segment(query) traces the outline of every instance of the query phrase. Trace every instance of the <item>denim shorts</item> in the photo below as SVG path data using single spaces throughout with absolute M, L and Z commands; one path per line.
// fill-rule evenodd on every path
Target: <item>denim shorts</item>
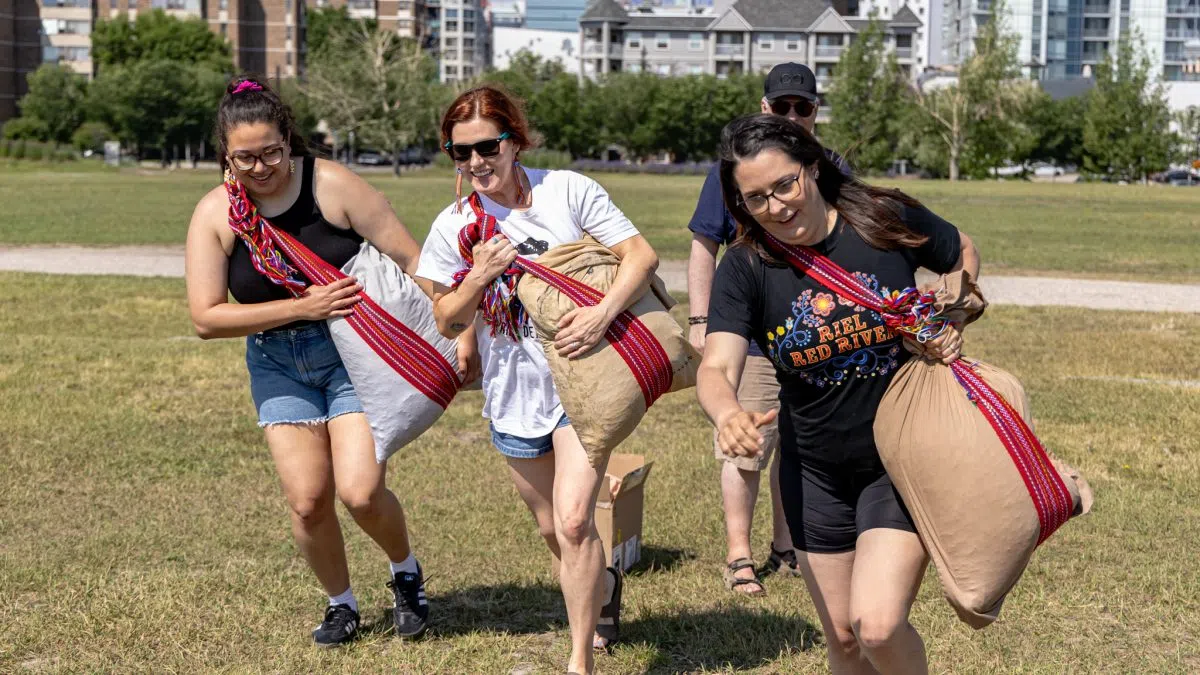
M 533 459 L 551 452 L 553 448 L 552 432 L 543 436 L 530 438 L 517 436 L 497 431 L 494 426 L 489 423 L 493 445 L 505 456 L 516 459 Z M 555 430 L 570 425 L 570 420 L 564 413 L 555 427 Z
M 251 392 L 258 414 L 260 428 L 275 424 L 320 424 L 340 415 L 351 413 L 362 413 L 363 409 L 324 322 L 317 322 L 300 328 L 265 331 L 247 337 L 246 361 L 250 376 Z

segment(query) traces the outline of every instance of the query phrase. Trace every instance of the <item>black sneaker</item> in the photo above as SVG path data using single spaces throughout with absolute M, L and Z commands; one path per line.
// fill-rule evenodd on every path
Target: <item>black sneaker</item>
M 386 585 L 393 591 L 395 602 L 393 613 L 394 626 L 398 636 L 408 638 L 417 638 L 424 634 L 427 624 L 429 609 L 424 586 L 423 574 L 419 565 L 416 574 L 400 572 L 395 575 L 393 580 Z
M 360 615 L 347 604 L 340 604 L 327 607 L 322 624 L 315 629 L 312 634 L 317 646 L 326 648 L 339 646 L 350 642 L 356 638 L 360 621 Z

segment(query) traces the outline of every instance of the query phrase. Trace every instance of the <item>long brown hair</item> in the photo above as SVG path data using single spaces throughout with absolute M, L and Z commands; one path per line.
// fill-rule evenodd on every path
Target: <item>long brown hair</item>
M 456 124 L 470 121 L 477 118 L 493 121 L 504 132 L 509 133 L 519 152 L 536 146 L 539 139 L 536 134 L 531 130 L 520 100 L 493 86 L 485 85 L 468 90 L 459 95 L 444 113 L 440 127 L 441 142 L 443 151 L 449 153 L 445 146 L 451 139 L 452 130 Z
M 762 227 L 753 216 L 742 207 L 739 198 L 740 192 L 733 174 L 738 162 L 751 158 L 768 149 L 780 150 L 809 171 L 816 169 L 818 190 L 825 202 L 834 207 L 842 218 L 871 246 L 885 250 L 918 247 L 929 239 L 908 229 L 901 216 L 903 207 L 921 208 L 921 203 L 899 190 L 874 187 L 852 177 L 847 177 L 829 157 L 825 149 L 814 136 L 799 124 L 779 115 L 755 114 L 739 118 L 726 125 L 722 132 L 720 148 L 720 174 L 724 203 L 737 224 L 737 242 L 755 248 L 762 254 Z
M 218 139 L 220 169 L 225 171 L 228 161 L 228 132 L 236 125 L 250 123 L 265 123 L 274 124 L 282 136 L 288 139 L 291 157 L 308 156 L 309 152 L 304 138 L 297 128 L 294 116 L 290 108 L 272 88 L 254 78 L 240 77 L 230 81 L 218 108 L 216 135 Z

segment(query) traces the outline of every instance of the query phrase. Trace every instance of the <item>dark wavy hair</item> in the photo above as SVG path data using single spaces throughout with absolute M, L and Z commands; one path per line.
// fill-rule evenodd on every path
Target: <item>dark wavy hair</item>
M 762 244 L 762 225 L 739 204 L 740 191 L 734 177 L 734 169 L 741 160 L 753 158 L 765 150 L 778 149 L 810 171 L 815 167 L 818 171 L 817 186 L 824 201 L 834 207 L 845 222 L 873 247 L 885 250 L 916 247 L 926 242 L 928 238 L 909 229 L 902 219 L 903 207 L 921 208 L 920 202 L 896 189 L 886 189 L 869 185 L 856 178 L 846 176 L 829 157 L 826 150 L 814 136 L 802 126 L 779 115 L 755 114 L 738 118 L 723 128 L 720 146 L 720 174 L 724 203 L 737 224 L 737 243 L 750 246 L 763 255 L 767 254 Z
M 297 128 L 294 116 L 290 108 L 271 87 L 257 79 L 248 77 L 239 77 L 230 81 L 218 108 L 216 127 L 220 167 L 223 172 L 228 164 L 228 131 L 239 124 L 258 123 L 267 123 L 275 125 L 281 134 L 289 141 L 290 153 L 293 157 L 310 155 L 304 138 Z

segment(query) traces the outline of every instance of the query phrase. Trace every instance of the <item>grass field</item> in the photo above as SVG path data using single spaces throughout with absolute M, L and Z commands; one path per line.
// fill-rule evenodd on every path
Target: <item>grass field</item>
M 384 556 L 351 524 L 346 529 L 352 573 L 371 634 L 350 649 L 330 653 L 313 648 L 307 638 L 325 600 L 290 541 L 285 504 L 254 418 L 239 341 L 200 342 L 190 337 L 181 281 L 0 274 L 0 402 L 5 426 L 0 438 L 0 607 L 0 672 L 250 672 L 555 673 L 567 656 L 565 617 L 540 539 L 487 439 L 477 392 L 462 395 L 435 428 L 391 462 L 389 482 L 408 509 L 415 547 L 427 568 L 435 623 L 428 638 L 414 645 L 383 634 L 387 597 Z M 925 638 L 936 673 L 1184 673 L 1200 671 L 1200 589 L 1195 550 L 1200 530 L 1200 316 L 995 307 L 967 332 L 968 352 L 1016 372 L 1029 388 L 1043 441 L 1088 477 L 1098 497 L 1094 513 L 1065 527 L 1040 550 L 994 627 L 974 633 L 956 621 L 931 572 L 914 609 L 914 622 Z M 802 582 L 769 580 L 766 599 L 736 598 L 721 588 L 722 523 L 709 428 L 688 391 L 659 402 L 623 449 L 646 454 L 656 463 L 646 487 L 646 560 L 628 580 L 624 620 L 626 644 L 597 662 L 601 673 L 686 672 L 822 673 L 823 640 Z M 768 514 L 759 510 L 754 544 L 765 548 Z
M 905 182 L 899 185 L 975 238 L 983 253 L 986 274 L 1030 273 L 1200 283 L 1200 190 L 1099 184 L 1065 185 L 1006 182 Z M 182 244 L 191 211 L 199 197 L 218 182 L 211 172 L 68 171 L 32 172 L 0 167 L 0 244 Z M 600 174 L 597 178 L 665 258 L 686 259 L 690 237 L 687 227 L 703 179 L 697 177 Z M 452 176 L 436 169 L 396 177 L 375 173 L 368 178 L 389 197 L 402 219 L 422 240 L 432 220 L 453 198 Z

